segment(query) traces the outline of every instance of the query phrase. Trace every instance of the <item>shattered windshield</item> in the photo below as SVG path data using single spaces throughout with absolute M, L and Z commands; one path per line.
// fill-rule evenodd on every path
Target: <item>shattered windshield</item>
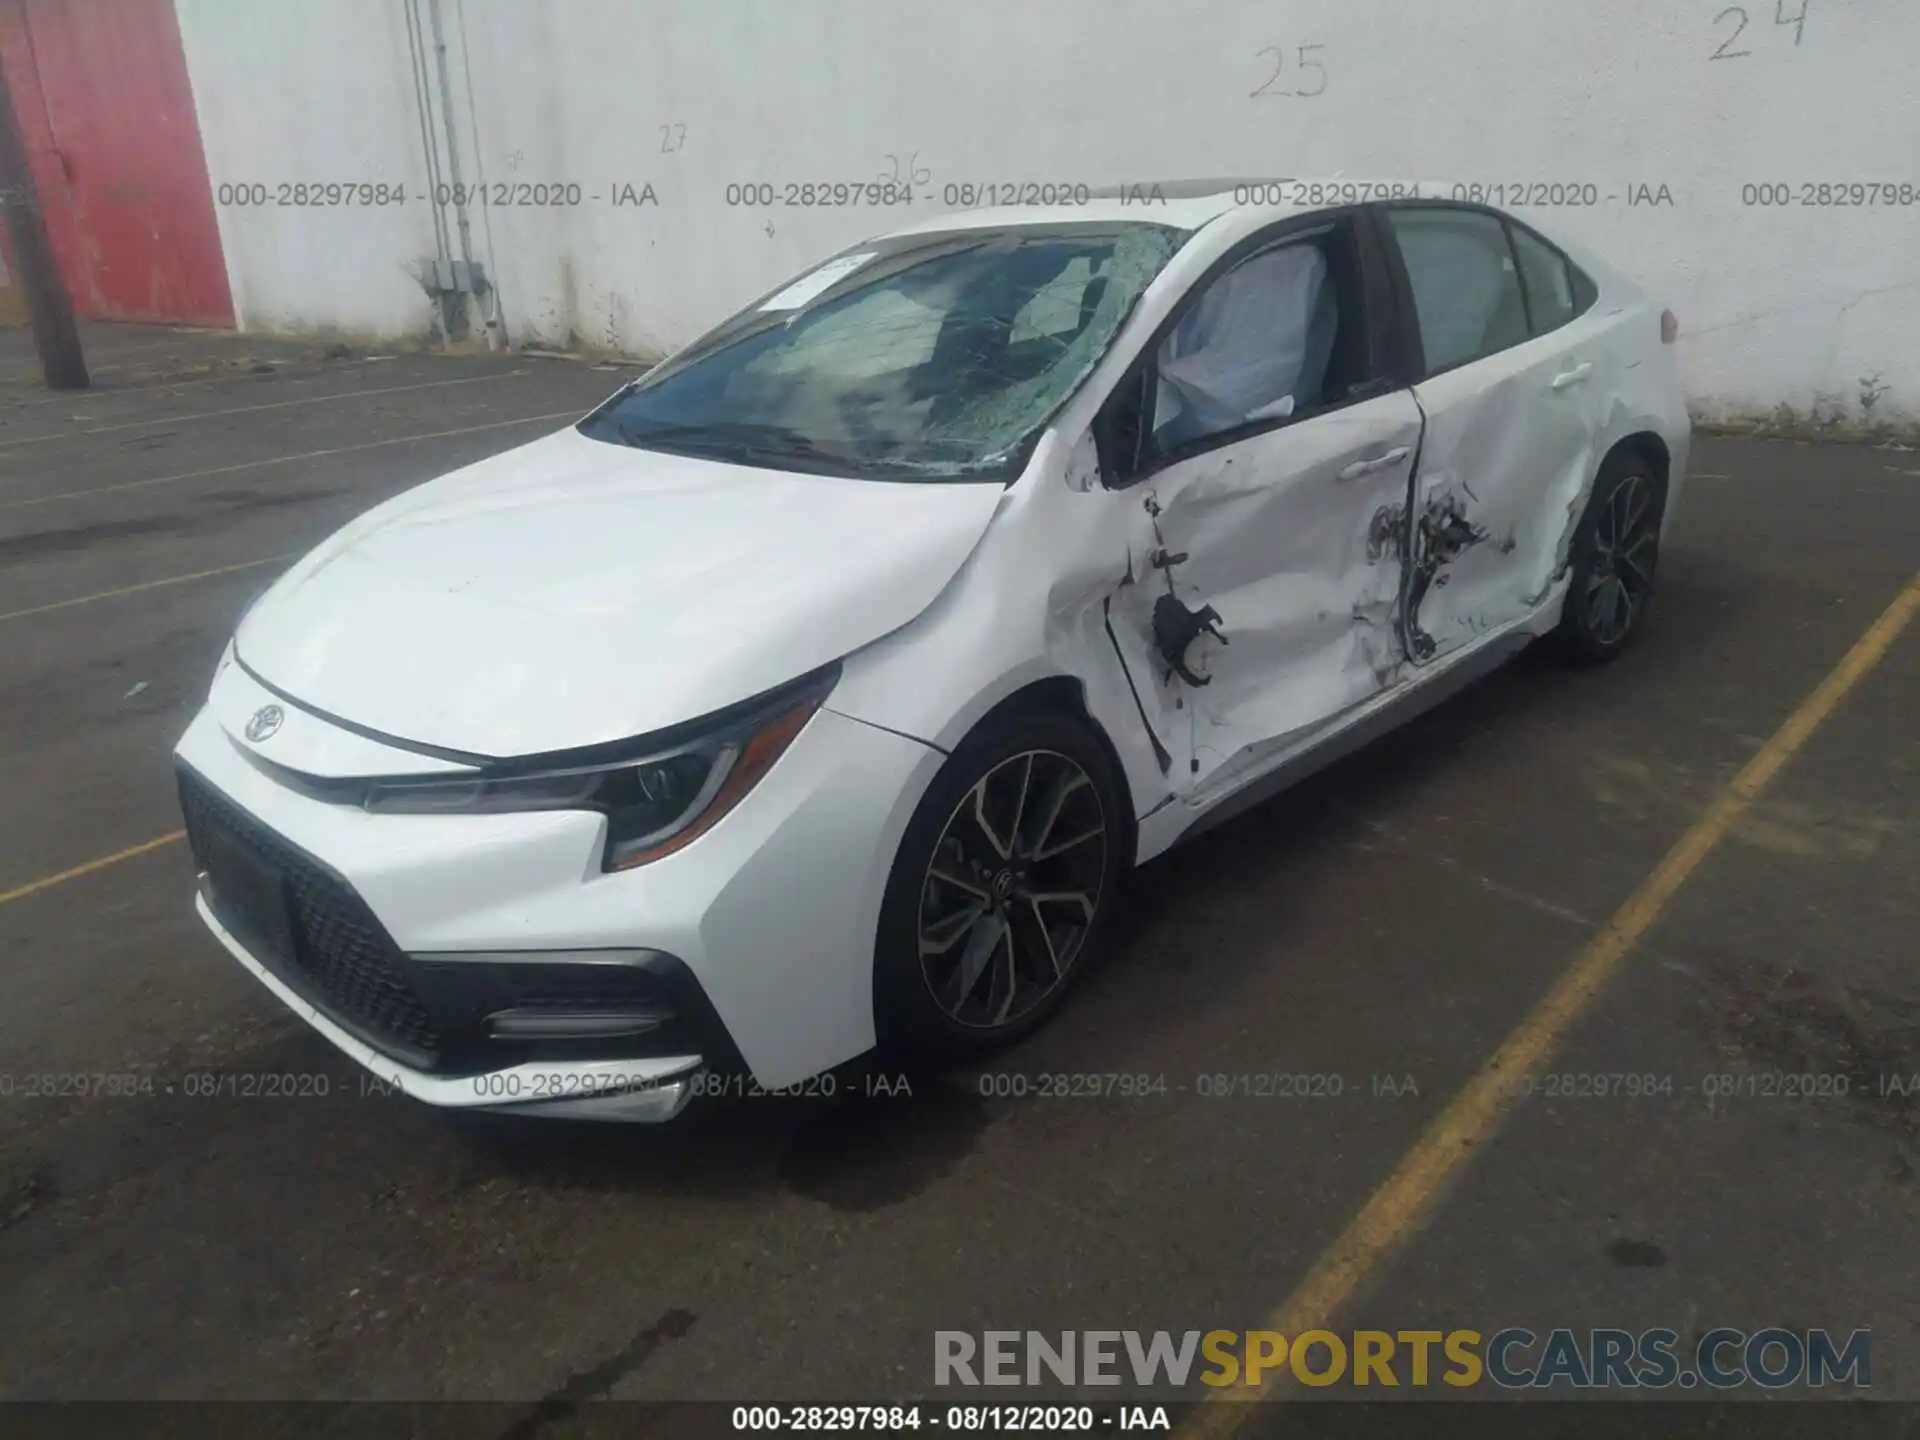
M 688 350 L 623 391 L 580 424 L 583 434 L 608 442 L 789 468 L 896 478 L 1001 478 L 1018 468 L 1024 447 L 1091 371 L 1147 286 L 1185 239 L 1185 232 L 1156 224 L 965 230 L 873 242 L 830 260 L 726 322 Z

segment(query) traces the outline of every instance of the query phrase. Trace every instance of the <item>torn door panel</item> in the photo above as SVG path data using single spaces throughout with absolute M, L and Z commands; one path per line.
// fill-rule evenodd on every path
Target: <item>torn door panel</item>
M 1105 730 L 1122 760 L 1138 810 L 1150 809 L 1172 793 L 1175 772 L 1185 770 L 1188 718 L 1178 685 L 1148 659 L 1155 589 L 1150 587 L 1155 539 L 1150 519 L 1134 496 L 1098 490 L 1073 509 L 1073 522 L 1060 530 L 1075 537 L 1072 557 L 1056 557 L 1045 606 L 1044 647 L 1051 664 L 1080 681 L 1088 710 Z M 1068 484 L 1077 490 L 1087 481 L 1082 457 L 1068 464 Z
M 1371 542 L 1372 516 L 1356 527 L 1354 511 L 1323 510 L 1286 516 L 1302 552 L 1317 556 L 1317 563 L 1263 571 L 1251 564 L 1209 594 L 1231 651 L 1206 635 L 1195 642 L 1192 660 L 1213 682 L 1192 694 L 1193 789 L 1224 783 L 1299 732 L 1310 729 L 1371 696 L 1391 680 L 1402 654 L 1395 628 L 1400 577 L 1398 549 L 1381 554 Z M 1258 555 L 1260 526 L 1220 537 L 1220 545 Z
M 1438 659 L 1486 634 L 1525 618 L 1540 604 L 1565 566 L 1572 529 L 1582 512 L 1597 458 L 1594 453 L 1595 420 L 1585 391 L 1554 392 L 1551 382 L 1564 361 L 1552 352 L 1527 345 L 1428 380 L 1415 390 L 1429 418 L 1417 480 L 1406 618 L 1407 644 L 1417 662 Z
M 1183 759 L 1190 749 L 1185 733 L 1188 724 L 1175 683 L 1140 663 L 1128 642 L 1137 623 L 1125 603 L 1140 587 L 1117 585 L 1104 594 L 1054 609 L 1046 634 L 1049 658 L 1064 672 L 1079 679 L 1089 713 L 1103 726 L 1120 757 L 1138 810 L 1150 809 L 1174 793 L 1177 776 L 1176 755 Z
M 1404 657 L 1398 632 L 1409 458 L 1419 439 L 1419 410 L 1404 392 L 1174 465 L 1140 487 L 1134 501 L 1150 535 L 1148 561 L 1124 607 L 1128 662 L 1147 665 L 1163 704 L 1170 683 L 1172 703 L 1186 721 L 1185 771 L 1174 776 L 1179 793 L 1193 796 L 1259 762 L 1275 745 L 1351 708 L 1392 682 Z
M 1407 648 L 1415 661 L 1430 660 L 1440 648 L 1432 633 L 1422 625 L 1423 614 L 1431 618 L 1426 605 L 1431 590 L 1447 585 L 1454 577 L 1456 563 L 1466 551 L 1489 540 L 1486 529 L 1468 518 L 1469 501 L 1464 486 L 1436 485 L 1427 493 L 1416 515 L 1404 605 L 1404 620 Z M 1514 544 L 1511 536 L 1504 543 L 1510 551 Z

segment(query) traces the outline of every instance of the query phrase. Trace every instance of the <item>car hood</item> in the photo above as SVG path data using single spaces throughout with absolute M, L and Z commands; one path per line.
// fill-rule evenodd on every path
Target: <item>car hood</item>
M 1005 492 L 999 483 L 905 482 L 795 474 L 634 449 L 587 438 L 572 428 L 430 481 L 367 512 L 288 570 L 247 613 L 235 637 L 238 659 L 266 683 L 311 709 L 397 739 L 489 757 L 535 754 L 626 738 L 695 718 L 771 688 L 849 653 L 912 620 L 939 594 L 973 550 Z

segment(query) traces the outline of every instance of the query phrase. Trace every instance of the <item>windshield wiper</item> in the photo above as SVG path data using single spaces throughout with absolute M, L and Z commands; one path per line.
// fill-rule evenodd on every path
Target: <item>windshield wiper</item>
M 687 437 L 709 436 L 722 443 L 741 437 L 755 443 L 766 440 L 807 448 L 812 444 L 809 438 L 788 427 L 740 422 L 720 422 L 655 425 L 635 425 L 623 422 L 616 425 L 621 438 L 631 444 L 639 445 L 651 440 L 666 439 L 677 441 Z
M 688 448 L 745 458 L 810 460 L 860 471 L 893 464 L 879 457 L 864 457 L 824 448 L 810 437 L 792 428 L 767 424 L 724 422 L 716 424 L 682 424 L 642 427 L 621 424 L 616 427 L 622 441 L 637 448 L 647 448 L 651 442 L 662 442 L 669 448 Z

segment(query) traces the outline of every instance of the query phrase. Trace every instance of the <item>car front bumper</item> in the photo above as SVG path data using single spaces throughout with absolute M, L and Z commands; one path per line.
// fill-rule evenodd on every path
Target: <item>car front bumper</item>
M 743 1070 L 767 1091 L 796 1085 L 873 1047 L 872 948 L 888 870 L 911 810 L 942 757 L 936 749 L 822 708 L 773 768 L 724 820 L 682 850 L 625 873 L 601 871 L 605 819 L 589 812 L 381 816 L 292 789 L 251 754 L 295 770 L 311 758 L 315 772 L 341 749 L 325 720 L 305 713 L 259 746 L 244 741 L 242 717 L 269 693 L 230 664 L 176 750 L 198 865 L 209 803 L 301 878 L 280 883 L 300 937 L 264 943 L 248 917 L 204 878 L 195 909 L 228 951 L 284 1003 L 385 1085 L 432 1105 L 560 1117 L 655 1121 L 678 1115 L 708 1069 Z M 670 1021 L 653 1035 L 489 1044 L 498 1012 L 474 1029 L 509 975 L 576 979 L 593 961 L 626 981 L 648 966 L 663 979 Z M 369 984 L 416 1016 L 462 1016 L 455 1044 L 443 1047 L 392 1022 L 391 1005 L 369 1019 Z M 351 974 L 336 964 L 346 930 L 354 933 Z M 395 751 L 383 773 L 404 773 L 418 758 Z M 371 981 L 361 959 L 368 946 L 384 955 Z
M 693 1094 L 706 1067 L 702 1056 L 590 1061 L 532 1061 L 466 1076 L 437 1075 L 414 1069 L 351 1033 L 265 965 L 220 921 L 203 889 L 194 902 L 198 915 L 229 952 L 280 1000 L 331 1043 L 371 1072 L 377 1084 L 437 1107 L 496 1111 L 533 1116 L 662 1123 L 679 1114 Z

